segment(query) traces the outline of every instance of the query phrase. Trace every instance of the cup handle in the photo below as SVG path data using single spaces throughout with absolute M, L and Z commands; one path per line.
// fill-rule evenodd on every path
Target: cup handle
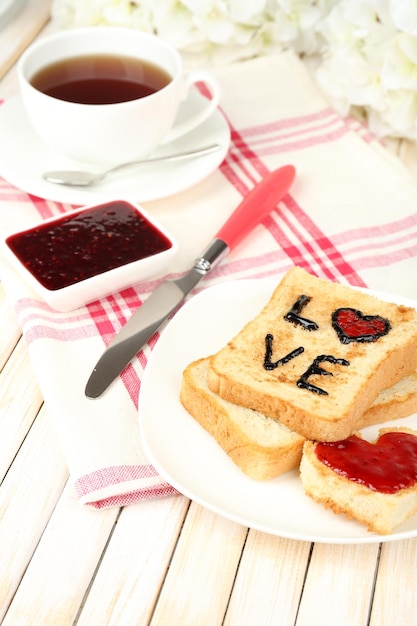
M 204 82 L 209 89 L 211 98 L 206 100 L 205 105 L 194 115 L 183 122 L 174 126 L 163 139 L 162 144 L 173 141 L 197 127 L 209 117 L 219 104 L 220 96 L 220 87 L 216 78 L 211 74 L 203 70 L 192 70 L 185 76 L 185 92 L 188 96 L 191 87 L 198 82 Z

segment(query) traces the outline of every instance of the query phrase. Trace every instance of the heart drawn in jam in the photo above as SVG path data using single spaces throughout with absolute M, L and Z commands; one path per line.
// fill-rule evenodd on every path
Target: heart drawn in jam
M 417 481 L 417 437 L 409 433 L 397 431 L 383 433 L 375 443 L 371 443 L 357 436 L 353 435 L 342 441 L 321 443 L 316 444 L 315 450 L 317 458 L 336 473 L 352 481 L 362 484 L 375 491 L 386 493 L 394 493 L 402 489 L 413 486 Z
M 338 308 L 332 315 L 332 325 L 342 343 L 347 344 L 353 342 L 374 342 L 388 333 L 391 327 L 390 322 L 386 319 L 378 315 L 363 315 L 361 311 L 356 310 L 352 308 Z

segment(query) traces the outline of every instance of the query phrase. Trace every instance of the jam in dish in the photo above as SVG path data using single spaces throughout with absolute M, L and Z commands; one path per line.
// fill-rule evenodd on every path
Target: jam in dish
M 172 243 L 156 226 L 152 224 L 137 210 L 125 201 L 119 200 L 102 204 L 88 209 L 67 213 L 62 217 L 8 237 L 6 243 L 27 270 L 48 290 L 58 290 L 129 263 L 155 255 L 172 247 Z

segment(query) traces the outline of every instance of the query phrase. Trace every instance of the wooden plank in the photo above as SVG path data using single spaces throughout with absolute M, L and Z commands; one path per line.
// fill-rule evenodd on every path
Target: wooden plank
M 220 626 L 223 622 L 238 565 L 247 533 L 246 528 L 223 518 L 192 502 L 165 581 L 150 624 L 154 626 L 165 626 L 169 624 L 185 626 Z
M 288 540 L 251 530 L 248 536 L 239 568 L 236 581 L 224 624 L 226 626 L 252 626 L 256 624 L 264 626 L 289 625 L 295 623 L 298 606 L 298 600 L 301 595 L 306 570 L 308 563 L 311 546 L 309 542 Z
M 50 19 L 51 0 L 27 0 L 18 11 L 15 11 L 12 18 L 8 21 L 0 32 L 0 80 L 17 60 L 21 54 Z
M 395 542 L 389 542 L 382 545 L 380 561 L 371 615 L 370 626 L 392 626 L 398 624 L 402 626 L 410 626 L 417 623 L 417 587 L 415 583 L 415 578 L 417 566 L 417 538 Z
M 68 482 L 49 520 L 7 613 L 1 626 L 37 626 L 41 625 L 68 626 L 73 624 L 106 545 L 119 512 L 117 508 L 97 511 L 81 506 L 75 496 L 72 484 Z M 93 620 L 89 624 L 100 624 L 104 622 Z
M 146 501 L 127 507 L 122 511 L 84 606 L 77 622 L 77 626 L 90 626 L 94 624 L 104 624 L 108 626 L 133 625 L 144 625 L 148 623 L 175 546 L 189 503 L 182 495 L 151 501 Z M 173 620 L 167 624 L 176 624 Z
M 42 397 L 29 360 L 25 341 L 21 339 L 1 372 L 0 383 L 0 436 L 1 444 L 0 467 L 0 481 L 4 476 L 18 451 L 37 414 L 42 403 Z
M 45 412 L 43 408 L 38 415 L 30 431 L 0 487 L 0 622 L 7 609 L 16 591 L 59 498 L 68 476 L 67 468 Z M 49 554 L 50 562 L 57 558 L 58 552 Z
M 298 616 L 295 626 L 322 626 L 326 624 L 340 626 L 367 625 L 372 600 L 374 579 L 378 558 L 379 544 L 357 544 L 351 545 L 315 544 L 308 570 Z

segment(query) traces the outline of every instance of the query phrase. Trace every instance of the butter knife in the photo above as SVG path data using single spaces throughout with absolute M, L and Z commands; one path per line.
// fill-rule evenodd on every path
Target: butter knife
M 186 296 L 213 267 L 231 250 L 260 222 L 267 216 L 288 191 L 295 177 L 295 168 L 291 165 L 286 165 L 266 175 L 245 197 L 216 235 L 202 255 L 197 258 L 191 270 L 179 280 L 167 280 L 161 283 L 143 304 L 136 311 L 113 339 L 97 362 L 90 376 L 85 389 L 85 396 L 95 398 L 100 396 L 168 317 L 177 309 Z

